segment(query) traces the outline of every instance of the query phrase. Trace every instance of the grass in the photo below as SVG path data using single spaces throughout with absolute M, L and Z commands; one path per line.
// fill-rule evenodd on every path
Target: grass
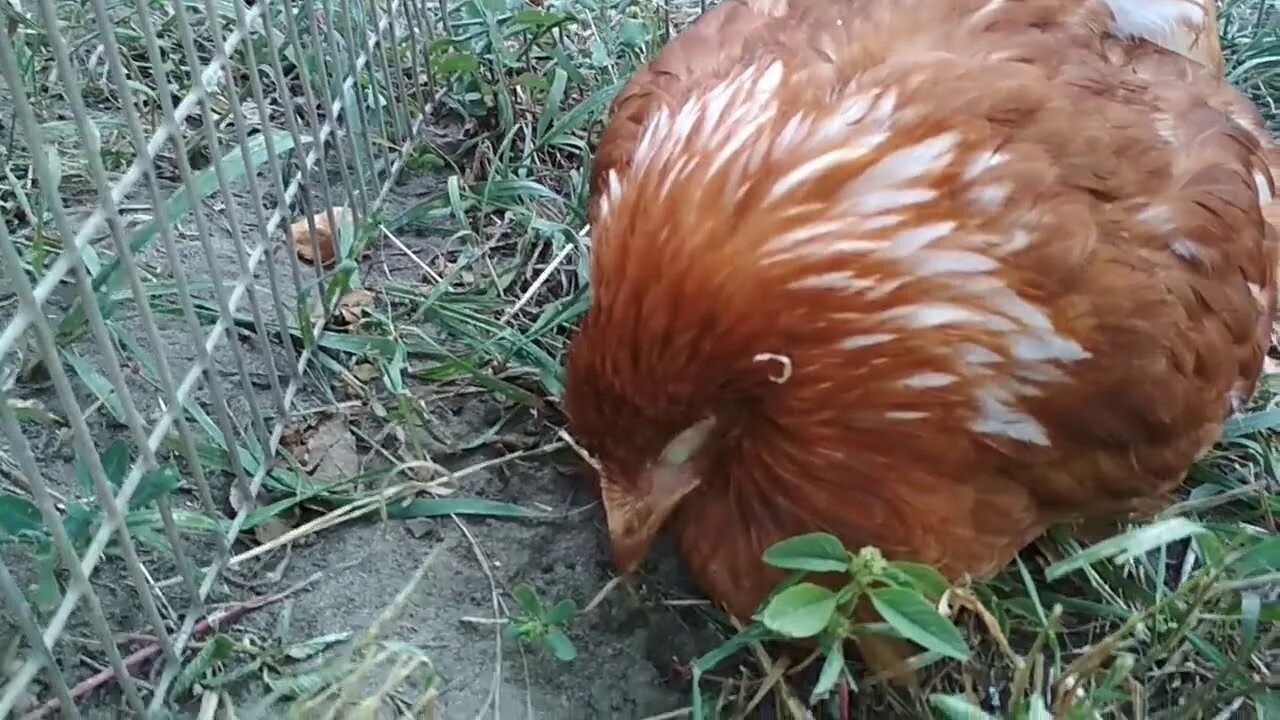
M 227 64 L 234 87 L 210 93 L 207 118 L 160 154 L 158 174 L 185 180 L 192 193 L 163 190 L 124 199 L 120 243 L 94 239 L 79 256 L 94 287 L 59 313 L 54 343 L 104 456 L 82 454 L 72 482 L 53 488 L 71 545 L 82 551 L 100 521 L 91 498 L 104 492 L 133 496 L 124 518 L 165 595 L 208 581 L 219 598 L 235 593 L 204 574 L 209 562 L 226 565 L 228 576 L 272 557 L 259 571 L 277 572 L 290 547 L 358 519 L 547 518 L 550 511 L 455 494 L 460 481 L 495 465 L 563 449 L 555 410 L 568 334 L 586 308 L 585 173 L 604 109 L 633 69 L 698 12 L 698 6 L 638 2 L 457 0 L 444 13 L 414 2 L 426 42 L 391 41 L 352 71 L 381 4 L 327 2 L 305 12 L 277 2 Z M 989 584 L 949 589 L 851 574 L 851 583 L 887 608 L 889 631 L 922 645 L 923 692 L 907 693 L 870 679 L 842 655 L 790 668 L 772 655 L 769 633 L 827 632 L 844 601 L 797 591 L 748 629 L 720 622 L 724 641 L 695 662 L 688 715 L 719 718 L 771 698 L 779 717 L 834 716 L 833 678 L 852 680 L 858 708 L 932 717 L 1280 717 L 1274 682 L 1280 622 L 1276 386 L 1274 376 L 1191 476 L 1187 497 L 1151 524 L 1087 548 L 1056 530 Z M 123 118 L 129 105 L 149 134 L 192 85 L 190 67 L 222 57 L 218 42 L 249 9 L 231 2 L 150 3 L 146 15 L 121 12 L 114 24 L 128 95 L 113 79 L 89 5 L 59 3 L 59 20 L 84 71 L 83 95 L 101 147 L 99 169 L 66 111 L 67 90 L 55 79 L 42 17 L 16 11 L 10 35 L 20 76 L 48 143 L 26 144 L 10 123 L 0 207 L 27 278 L 45 278 L 74 232 L 40 189 L 51 182 L 68 206 L 95 206 L 95 175 L 126 176 L 138 147 Z M 298 716 L 362 717 L 385 704 L 407 717 L 432 703 L 438 688 L 429 653 L 386 638 L 422 578 L 421 569 L 368 632 L 290 641 L 288 604 L 273 632 L 225 627 L 194 642 L 164 690 L 171 702 L 228 703 L 224 689 L 256 676 Z M 298 385 L 302 408 L 289 416 L 267 405 L 234 417 L 207 403 L 184 402 L 158 458 L 141 457 L 142 435 L 112 443 L 133 421 L 104 356 L 86 342 L 100 325 L 136 396 L 173 408 L 165 389 L 187 368 L 164 368 L 171 350 L 136 329 L 143 307 L 161 322 L 210 333 L 220 320 L 245 357 L 270 356 L 264 372 L 283 394 L 295 359 L 309 358 Z M 285 243 L 288 224 L 333 204 L 361 208 L 360 222 L 340 230 L 335 265 L 273 278 L 256 271 L 253 295 L 278 301 L 261 312 L 228 308 L 213 290 L 249 274 L 244 257 L 212 257 L 184 283 L 155 259 L 175 255 L 175 228 L 201 222 L 191 208 L 210 203 L 240 210 L 246 249 Z M 0 448 L 0 541 L 19 542 L 38 559 L 29 596 L 45 621 L 67 585 L 50 529 L 19 453 Z M 1230 76 L 1280 128 L 1280 22 L 1240 0 L 1222 12 Z M 576 651 L 564 630 L 599 604 L 541 600 L 530 586 L 518 587 L 510 610 L 496 588 L 493 599 L 508 640 L 571 663 Z M 5 390 L 30 439 L 75 425 L 36 351 Z M 463 436 L 442 424 L 429 404 L 447 398 L 497 398 L 500 418 Z M 511 419 L 530 415 L 541 423 L 511 453 L 452 471 L 433 459 L 505 443 Z M 404 177 L 440 177 L 424 201 L 383 203 L 397 157 Z M 275 232 L 256 235 L 296 172 L 306 183 Z M 366 252 L 393 245 L 412 261 L 412 273 L 380 273 Z M 429 110 L 434 125 L 453 129 L 404 144 L 413 121 Z M 253 369 L 237 360 L 230 392 L 254 396 Z M 143 260 L 137 286 L 119 270 L 122 244 Z M 407 235 L 438 237 L 433 248 L 405 246 Z M 176 627 L 182 618 L 165 599 L 156 611 Z M 250 546 L 219 547 L 216 538 L 233 532 Z M 342 134 L 325 125 L 340 100 Z M 29 169 L 35 151 L 45 160 L 45 178 Z M 200 30 L 184 38 L 180 11 Z

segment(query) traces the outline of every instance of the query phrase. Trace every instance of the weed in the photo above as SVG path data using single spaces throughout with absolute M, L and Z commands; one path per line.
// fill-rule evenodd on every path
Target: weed
M 971 653 L 959 631 L 934 608 L 948 584 L 933 568 L 915 563 L 886 561 L 875 547 L 864 547 L 855 554 L 848 551 L 835 536 L 816 532 L 782 541 L 769 548 L 763 556 L 764 562 L 777 568 L 799 572 L 793 579 L 779 587 L 766 602 L 758 620 L 778 637 L 795 639 L 814 638 L 825 658 L 820 675 L 811 693 L 810 703 L 826 696 L 840 679 L 855 685 L 844 660 L 845 641 L 859 634 L 885 634 L 910 641 L 939 656 L 965 661 Z M 844 574 L 848 581 L 836 590 L 801 580 L 809 572 Z M 877 624 L 855 623 L 853 611 L 865 597 L 886 622 Z
M 48 612 L 61 600 L 62 594 L 57 576 L 58 561 L 50 529 L 43 522 L 39 509 L 33 502 L 20 495 L 0 493 L 0 542 L 20 542 L 30 546 L 36 562 L 38 582 L 31 592 L 37 608 Z M 142 544 L 165 554 L 170 554 L 169 543 L 161 536 L 161 520 L 154 506 L 159 499 L 172 493 L 180 484 L 177 467 L 168 463 L 144 474 L 130 500 L 124 515 L 125 525 L 130 535 Z M 91 500 L 72 499 L 67 501 L 61 523 L 63 531 L 72 548 L 82 554 L 105 516 L 100 504 Z M 119 492 L 131 463 L 130 450 L 126 442 L 118 439 L 102 453 L 101 462 L 104 475 L 112 490 Z M 76 456 L 75 479 L 80 490 L 88 497 L 94 497 L 95 485 L 83 457 Z M 184 514 L 181 519 L 187 527 L 213 533 L 218 527 L 197 516 Z
M 512 591 L 512 596 L 525 614 L 511 617 L 503 630 L 504 636 L 508 639 L 532 646 L 544 648 L 557 659 L 565 662 L 572 661 L 577 655 L 577 650 L 563 629 L 576 613 L 576 606 L 572 600 L 564 599 L 549 607 L 545 606 L 535 590 L 527 584 L 519 584 Z

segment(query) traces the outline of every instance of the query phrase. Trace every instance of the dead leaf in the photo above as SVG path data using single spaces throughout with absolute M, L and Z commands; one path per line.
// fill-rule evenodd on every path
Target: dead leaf
M 335 231 L 331 228 L 327 211 L 323 211 L 311 216 L 315 227 L 315 244 L 317 248 L 313 248 L 310 231 L 306 218 L 299 219 L 290 225 L 289 231 L 291 240 L 298 258 L 310 264 L 316 264 L 315 250 L 318 249 L 320 255 L 318 259 L 321 266 L 327 266 L 333 263 L 337 254 L 337 240 Z M 344 223 L 348 215 L 348 210 L 344 205 L 331 208 L 335 220 L 340 224 Z
M 350 431 L 346 415 L 335 414 L 316 425 L 310 434 L 305 436 L 302 446 L 293 451 L 301 466 L 316 480 L 333 482 L 348 479 L 359 472 L 360 465 L 355 435 Z
M 369 382 L 379 377 L 380 372 L 376 366 L 370 363 L 360 363 L 352 368 L 352 375 L 362 382 Z
M 337 326 L 342 327 L 353 325 L 363 318 L 369 308 L 373 306 L 375 298 L 374 294 L 368 290 L 362 289 L 356 289 L 348 292 L 340 299 L 336 312 Z
M 50 425 L 65 426 L 66 422 L 59 416 L 50 411 L 44 403 L 38 400 L 14 398 L 8 398 L 7 405 L 19 420 L 28 420 L 41 424 Z

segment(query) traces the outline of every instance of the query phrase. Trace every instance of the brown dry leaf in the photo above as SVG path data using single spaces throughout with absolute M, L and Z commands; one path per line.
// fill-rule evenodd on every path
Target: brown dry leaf
M 315 227 L 315 237 L 320 255 L 318 264 L 325 266 L 332 264 L 337 255 L 337 240 L 335 231 L 331 228 L 327 211 L 323 211 L 311 216 Z M 289 232 L 291 240 L 298 258 L 311 264 L 316 264 L 315 252 L 312 245 L 307 219 L 301 218 L 290 225 Z M 343 223 L 348 211 L 344 205 L 331 208 L 335 219 L 339 223 Z
M 289 513 L 289 517 L 274 516 L 264 521 L 253 528 L 254 536 L 260 544 L 267 544 L 282 536 L 293 528 L 298 516 L 296 507 Z M 261 504 L 250 498 L 246 498 L 240 490 L 237 483 L 233 483 L 229 495 L 229 501 L 234 511 L 238 514 L 247 504 L 251 506 L 250 512 L 259 508 Z
M 316 425 L 310 434 L 306 436 L 301 447 L 292 450 L 302 467 L 316 480 L 333 482 L 347 479 L 359 472 L 360 462 L 354 434 L 350 431 L 346 415 L 335 414 Z
M 379 377 L 380 373 L 378 369 L 375 365 L 368 363 L 360 363 L 352 368 L 352 375 L 362 382 L 369 382 Z
M 339 327 L 344 327 L 352 325 L 359 321 L 374 304 L 375 297 L 373 293 L 364 289 L 356 289 L 348 292 L 340 299 L 336 313 Z
M 7 405 L 19 420 L 29 420 L 41 424 L 63 426 L 68 425 L 61 417 L 50 411 L 46 404 L 38 400 L 15 398 L 8 398 Z
M 320 418 L 315 415 L 309 415 L 301 419 L 298 424 L 289 426 L 282 435 L 280 443 L 282 447 L 287 449 L 297 462 L 302 463 L 305 455 L 305 441 L 320 422 Z

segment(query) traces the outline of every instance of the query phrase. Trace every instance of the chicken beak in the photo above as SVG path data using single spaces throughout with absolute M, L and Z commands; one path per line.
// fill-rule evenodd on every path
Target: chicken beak
M 619 573 L 626 575 L 633 573 L 642 562 L 647 553 L 656 533 L 638 529 L 634 523 L 637 515 L 652 515 L 649 508 L 633 503 L 622 505 L 616 503 L 612 504 L 606 501 L 605 506 L 610 538 L 612 560 Z
M 686 466 L 672 467 L 659 466 L 650 470 L 647 478 L 641 481 L 637 486 L 650 488 L 648 494 L 638 494 L 605 479 L 602 483 L 602 499 L 606 515 L 611 544 L 612 558 L 616 568 L 624 575 L 633 573 L 644 560 L 656 536 L 678 503 L 699 484 L 699 480 Z

